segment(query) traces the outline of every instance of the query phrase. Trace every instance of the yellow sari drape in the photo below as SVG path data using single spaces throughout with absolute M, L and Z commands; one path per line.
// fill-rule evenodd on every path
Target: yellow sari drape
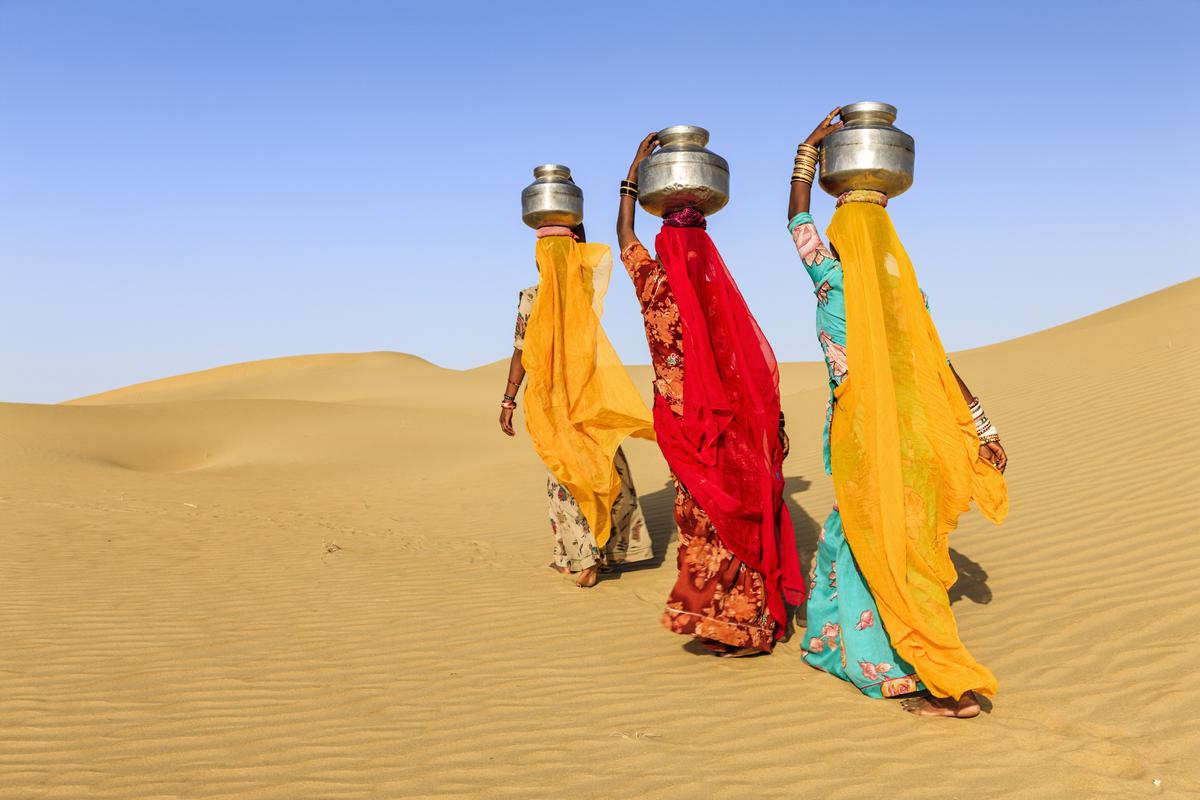
M 970 689 L 992 696 L 998 687 L 994 675 L 971 657 L 959 638 L 947 591 L 957 578 L 949 554 L 948 535 L 973 499 L 987 519 L 999 524 L 1008 511 L 1007 487 L 999 471 L 979 455 L 979 442 L 972 420 L 918 286 L 913 267 L 897 236 L 885 207 L 856 201 L 838 207 L 827 233 L 842 263 L 846 311 L 848 378 L 837 390 L 830 437 L 833 479 L 846 537 L 860 569 L 876 601 L 884 625 L 897 652 L 913 666 L 933 695 L 959 697 Z
M 599 546 L 603 548 L 611 533 L 611 509 L 620 492 L 620 480 L 613 465 L 616 450 L 629 435 L 654 439 L 652 417 L 599 323 L 612 265 L 612 253 L 606 245 L 577 242 L 567 236 L 550 236 L 537 240 L 536 256 L 540 277 L 536 300 L 526 328 L 522 361 L 528 377 L 525 399 L 526 425 L 535 449 L 555 478 L 573 494 Z

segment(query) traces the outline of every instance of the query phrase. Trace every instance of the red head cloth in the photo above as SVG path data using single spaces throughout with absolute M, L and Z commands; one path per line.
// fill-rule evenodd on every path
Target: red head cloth
M 683 227 L 697 227 L 702 229 L 706 229 L 706 219 L 704 214 L 698 209 L 691 207 L 686 207 L 670 212 L 663 217 L 664 226 Z
M 697 227 L 677 227 L 665 224 L 656 239 L 656 249 L 679 309 L 685 362 L 682 418 L 675 415 L 661 396 L 656 396 L 654 419 L 659 443 L 670 468 L 707 513 L 724 545 L 751 567 L 764 575 L 768 608 L 778 624 L 776 635 L 782 637 L 787 625 L 785 599 L 796 606 L 804 600 L 805 588 L 789 514 L 783 501 L 782 447 L 778 437 L 780 406 L 778 366 L 773 353 L 708 233 Z

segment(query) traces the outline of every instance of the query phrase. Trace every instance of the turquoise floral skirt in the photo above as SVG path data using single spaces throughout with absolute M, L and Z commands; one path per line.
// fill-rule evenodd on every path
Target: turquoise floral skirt
M 889 698 L 924 690 L 924 686 L 915 675 L 915 670 L 896 653 L 880 620 L 876 604 L 856 564 L 844 534 L 839 510 L 835 507 L 824 524 L 810 581 L 804 659 L 808 664 L 852 683 L 866 695 L 877 698 Z

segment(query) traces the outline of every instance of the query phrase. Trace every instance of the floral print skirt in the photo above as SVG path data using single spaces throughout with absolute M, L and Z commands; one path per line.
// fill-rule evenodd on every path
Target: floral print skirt
M 749 567 L 723 545 L 706 513 L 700 508 L 691 494 L 676 480 L 675 519 L 679 529 L 678 577 L 667 603 L 662 621 L 667 630 L 696 637 L 712 650 L 719 652 L 752 647 L 768 653 L 774 648 L 776 624 L 766 607 L 765 589 L 762 575 Z
M 550 525 L 555 538 L 554 564 L 561 569 L 578 572 L 598 564 L 610 566 L 647 560 L 653 556 L 651 543 L 627 461 L 622 450 L 618 449 L 613 463 L 621 481 L 620 493 L 612 508 L 612 527 L 610 536 L 603 551 L 598 546 L 594 536 L 573 495 L 549 473 L 547 485 Z
M 862 693 L 875 698 L 888 698 L 924 690 L 913 668 L 896 653 L 880 620 L 875 601 L 858 569 L 843 531 L 840 512 L 835 508 L 824 523 L 810 580 L 803 658 L 808 664 L 854 684 Z

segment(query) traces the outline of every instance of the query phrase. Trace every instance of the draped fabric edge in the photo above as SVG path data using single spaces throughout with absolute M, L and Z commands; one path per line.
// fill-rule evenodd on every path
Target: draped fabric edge
M 535 255 L 539 270 L 538 294 L 526 328 L 522 362 L 528 377 L 524 396 L 526 427 L 536 452 L 557 481 L 571 491 L 599 547 L 603 548 L 611 535 L 611 509 L 620 492 L 620 479 L 613 464 L 617 450 L 628 436 L 654 440 L 653 418 L 599 323 L 612 266 L 612 254 L 607 245 L 577 242 L 566 236 L 550 236 L 537 239 Z
M 697 225 L 682 226 L 664 225 L 656 238 L 655 249 L 679 309 L 685 362 L 683 416 L 676 415 L 662 396 L 655 397 L 654 414 L 660 448 L 672 471 L 709 517 L 721 542 L 751 568 L 763 574 L 768 609 L 776 624 L 776 639 L 785 636 L 787 624 L 786 604 L 799 605 L 804 601 L 807 586 L 800 566 L 790 515 L 783 499 L 782 448 L 778 435 L 779 407 L 778 371 L 775 356 L 710 237 Z M 748 496 L 729 494 L 722 485 L 732 475 L 723 456 L 737 447 L 757 454 L 756 484 Z M 703 252 L 705 280 L 689 271 L 686 254 Z M 758 377 L 727 373 L 731 363 L 762 372 Z M 722 316 L 721 335 L 712 336 L 706 316 Z M 733 345 L 742 348 L 738 360 L 713 350 Z M 757 517 L 755 535 L 740 535 Z M 740 389 L 721 381 L 745 381 Z M 708 303 L 699 302 L 701 293 L 708 295 Z
M 912 665 L 933 695 L 959 697 L 971 689 L 990 696 L 998 689 L 994 675 L 973 659 L 960 640 L 947 592 L 958 576 L 949 555 L 948 536 L 973 499 L 987 519 L 998 524 L 1008 511 L 1007 491 L 999 471 L 979 456 L 977 435 L 933 322 L 924 306 L 912 267 L 883 206 L 850 202 L 838 208 L 827 232 L 842 264 L 846 306 L 848 378 L 836 391 L 831 441 L 834 483 L 846 538 L 878 606 L 883 623 L 897 652 Z

